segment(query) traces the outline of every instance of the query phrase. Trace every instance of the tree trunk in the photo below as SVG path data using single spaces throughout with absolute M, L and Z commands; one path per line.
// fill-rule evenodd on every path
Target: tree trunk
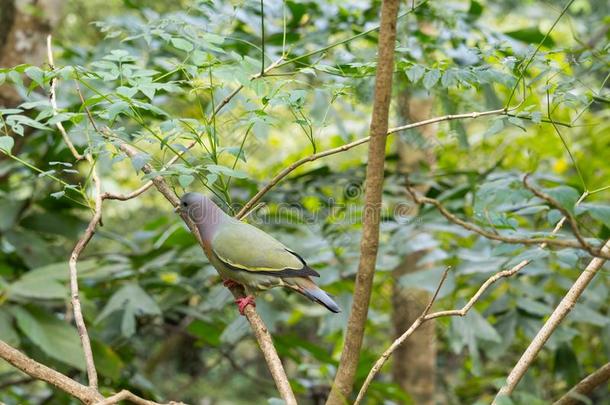
M 382 193 L 384 178 L 385 154 L 394 67 L 394 54 L 396 38 L 396 23 L 399 5 L 399 0 L 384 0 L 382 4 L 374 101 L 370 127 L 371 140 L 369 144 L 365 186 L 365 199 L 360 250 L 360 257 L 352 304 L 345 336 L 345 342 L 336 376 L 327 403 L 331 405 L 343 404 L 349 400 L 355 379 L 369 306 L 378 250 Z
M 0 67 L 10 67 L 25 63 L 35 65 L 43 65 L 46 60 L 46 38 L 57 24 L 61 15 L 62 0 L 0 0 Z M 11 86 L 3 85 L 0 89 L 0 106 L 11 107 L 18 105 L 21 101 L 17 92 Z
M 421 326 L 417 332 L 411 337 L 408 343 L 400 346 L 393 355 L 393 380 L 406 392 L 410 395 L 417 405 L 431 405 L 435 404 L 436 370 L 436 346 L 435 321 L 429 321 Z M 422 313 L 430 299 L 430 293 L 416 288 L 401 286 L 398 281 L 402 275 L 422 270 L 422 266 L 418 264 L 419 259 L 425 255 L 426 251 L 418 251 L 406 256 L 403 261 L 393 272 L 394 281 L 392 302 L 393 306 L 392 319 L 395 337 L 400 336 L 415 320 Z M 435 157 L 429 145 L 412 145 L 397 137 L 397 149 L 399 156 L 399 171 L 407 176 L 418 171 L 422 165 L 432 167 L 435 161 Z M 417 122 L 429 117 L 432 109 L 432 102 L 430 98 L 422 99 L 413 97 L 405 90 L 399 97 L 398 112 L 403 122 Z M 421 128 L 420 133 L 424 142 L 429 142 L 434 135 L 436 129 L 433 125 Z M 418 207 L 414 207 L 413 215 L 417 214 Z

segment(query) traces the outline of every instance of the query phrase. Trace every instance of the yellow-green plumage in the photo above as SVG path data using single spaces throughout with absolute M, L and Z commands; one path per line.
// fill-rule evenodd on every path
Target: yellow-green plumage
M 334 312 L 340 312 L 340 309 L 328 294 L 315 285 L 309 276 L 320 276 L 317 272 L 309 267 L 303 259 L 270 235 L 251 225 L 226 215 L 222 210 L 207 197 L 196 193 L 187 193 L 181 199 L 181 209 L 185 211 L 197 226 L 204 242 L 206 255 L 224 279 L 234 281 L 243 285 L 249 294 L 277 286 L 284 286 L 296 291 Z

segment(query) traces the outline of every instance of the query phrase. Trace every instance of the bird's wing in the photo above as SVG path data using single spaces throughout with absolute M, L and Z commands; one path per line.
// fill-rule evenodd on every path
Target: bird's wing
M 254 274 L 269 275 L 281 277 L 295 277 L 320 276 L 317 272 L 309 267 L 302 258 L 271 236 L 258 228 L 242 222 L 234 222 L 222 226 L 212 240 L 212 250 L 219 260 L 233 270 L 250 272 Z

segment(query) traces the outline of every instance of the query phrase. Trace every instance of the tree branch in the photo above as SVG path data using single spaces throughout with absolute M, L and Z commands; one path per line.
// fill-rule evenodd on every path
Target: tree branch
M 83 385 L 64 375 L 30 358 L 18 350 L 12 347 L 0 339 L 0 357 L 21 371 L 36 379 L 47 382 L 81 401 L 86 404 L 90 404 L 103 399 L 103 398 L 96 389 Z
M 70 140 L 61 122 L 57 122 L 57 127 L 70 151 L 77 160 L 86 159 L 91 167 L 92 180 L 95 190 L 95 201 L 94 214 L 89 223 L 84 233 L 78 241 L 71 254 L 68 262 L 70 275 L 71 302 L 73 309 L 74 317 L 84 354 L 89 385 L 92 389 L 97 389 L 98 383 L 98 378 L 91 347 L 91 343 L 83 317 L 79 295 L 77 263 L 79 256 L 93 236 L 97 225 L 100 223 L 102 214 L 102 195 L 101 180 L 98 174 L 95 162 L 90 151 L 82 155 L 77 152 Z M 51 95 L 50 100 L 54 116 L 58 114 L 55 86 L 58 80 L 55 77 L 51 82 Z M 54 64 L 52 46 L 52 38 L 50 34 L 47 38 L 47 47 L 48 61 L 52 69 Z
M 532 245 L 541 244 L 564 248 L 574 248 L 584 250 L 596 257 L 610 259 L 610 254 L 589 244 L 581 237 L 576 240 L 571 240 L 548 238 L 523 238 L 503 236 L 495 232 L 487 231 L 473 224 L 461 219 L 447 210 L 439 200 L 419 195 L 409 184 L 406 185 L 407 190 L 415 202 L 421 204 L 430 204 L 436 207 L 439 212 L 449 221 L 464 228 L 465 229 L 478 234 L 486 238 L 512 244 L 517 244 Z M 556 205 L 559 210 L 565 211 L 560 205 Z M 569 217 L 564 217 L 561 221 L 562 224 Z M 587 193 L 578 201 L 582 201 Z M 575 221 L 572 217 L 569 221 Z
M 71 153 L 77 161 L 84 159 L 84 156 L 77 151 L 70 139 L 61 121 L 57 121 L 56 125 L 64 141 Z M 52 108 L 53 114 L 54 116 L 58 115 L 58 108 L 56 100 L 56 90 L 57 78 L 52 78 L 50 82 L 50 101 Z M 49 66 L 52 72 L 54 69 L 54 61 L 52 47 L 52 36 L 48 34 L 47 39 L 47 54 Z
M 0 339 L 0 357 L 16 368 L 33 378 L 50 384 L 81 401 L 86 404 L 106 405 L 115 404 L 122 400 L 128 400 L 135 404 L 144 405 L 164 405 L 152 401 L 146 400 L 126 390 L 124 390 L 105 399 L 95 388 L 84 385 L 53 369 L 30 358 L 18 350 L 12 347 Z M 165 405 L 185 405 L 181 402 L 176 402 L 172 401 Z
M 577 405 L 582 403 L 582 401 L 578 400 L 578 397 L 586 396 L 592 393 L 599 386 L 606 383 L 610 380 L 610 361 L 586 377 L 577 384 L 552 405 Z
M 599 250 L 594 248 L 584 240 L 585 239 L 580 231 L 579 226 L 575 218 L 569 210 L 565 208 L 555 199 L 549 195 L 531 186 L 528 181 L 529 174 L 524 176 L 523 181 L 524 186 L 533 194 L 546 202 L 553 207 L 560 211 L 564 219 L 568 221 L 572 230 L 572 232 L 581 246 L 593 256 L 597 256 L 599 254 Z M 586 191 L 583 195 L 589 195 Z
M 123 390 L 113 395 L 95 403 L 94 405 L 110 405 L 117 404 L 121 401 L 126 400 L 131 402 L 137 405 L 164 405 L 159 403 L 152 401 L 144 399 L 138 396 L 127 390 Z M 184 403 L 180 402 L 171 401 L 165 405 L 179 405 Z
M 92 238 L 97 226 L 101 222 L 102 208 L 102 203 L 101 182 L 98 176 L 95 164 L 89 153 L 85 158 L 92 163 L 92 180 L 95 187 L 95 211 L 84 233 L 78 241 L 71 254 L 68 262 L 70 275 L 71 304 L 72 304 L 75 322 L 84 352 L 87 373 L 90 387 L 97 389 L 98 382 L 98 378 L 91 347 L 91 344 L 82 312 L 79 294 L 78 277 L 77 262 L 80 255 Z
M 382 4 L 377 67 L 375 85 L 375 94 L 370 129 L 370 141 L 366 176 L 363 230 L 360 246 L 361 252 L 351 310 L 345 335 L 345 342 L 336 376 L 327 403 L 331 405 L 343 404 L 351 393 L 359 358 L 369 306 L 379 243 L 379 226 L 384 173 L 385 154 L 394 65 L 394 55 L 396 36 L 396 24 L 399 5 L 399 0 L 384 0 Z
M 241 209 L 237 215 L 238 219 L 246 216 L 249 212 L 261 199 L 270 190 L 283 179 L 296 169 L 306 163 L 310 162 L 332 155 L 343 152 L 364 144 L 370 141 L 371 137 L 369 136 L 364 138 L 321 152 L 310 155 L 300 159 L 283 169 L 277 174 L 250 199 Z M 463 119 L 474 119 L 486 116 L 495 115 L 504 115 L 509 111 L 503 108 L 499 109 L 479 112 L 473 112 L 461 114 L 440 116 L 417 122 L 401 126 L 388 129 L 387 136 L 401 131 L 429 125 L 440 122 Z
M 360 404 L 364 398 L 365 394 L 373 380 L 390 357 L 399 346 L 407 339 L 424 323 L 435 318 L 451 316 L 465 316 L 487 289 L 499 279 L 509 277 L 515 274 L 531 262 L 529 260 L 524 260 L 508 270 L 501 271 L 488 278 L 466 304 L 461 309 L 455 310 L 438 311 L 430 314 L 428 313 L 438 294 L 447 275 L 447 270 L 443 275 L 434 295 L 426 308 L 422 313 L 401 336 L 394 340 L 390 346 L 374 364 L 361 387 L 354 405 Z
M 505 384 L 498 393 L 493 404 L 497 404 L 499 399 L 503 396 L 507 396 L 511 395 L 523 376 L 531 365 L 542 348 L 551 335 L 576 304 L 578 299 L 582 294 L 599 269 L 603 266 L 606 260 L 597 257 L 592 259 L 585 269 L 580 275 L 555 309 L 543 326 L 539 331 L 508 376 Z M 610 240 L 608 240 L 600 250 L 604 253 L 610 253 Z

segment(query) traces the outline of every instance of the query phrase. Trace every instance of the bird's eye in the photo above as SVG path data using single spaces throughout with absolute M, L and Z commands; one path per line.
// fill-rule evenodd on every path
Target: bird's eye
M 182 205 L 183 207 L 187 207 L 188 204 L 185 202 L 183 202 Z

